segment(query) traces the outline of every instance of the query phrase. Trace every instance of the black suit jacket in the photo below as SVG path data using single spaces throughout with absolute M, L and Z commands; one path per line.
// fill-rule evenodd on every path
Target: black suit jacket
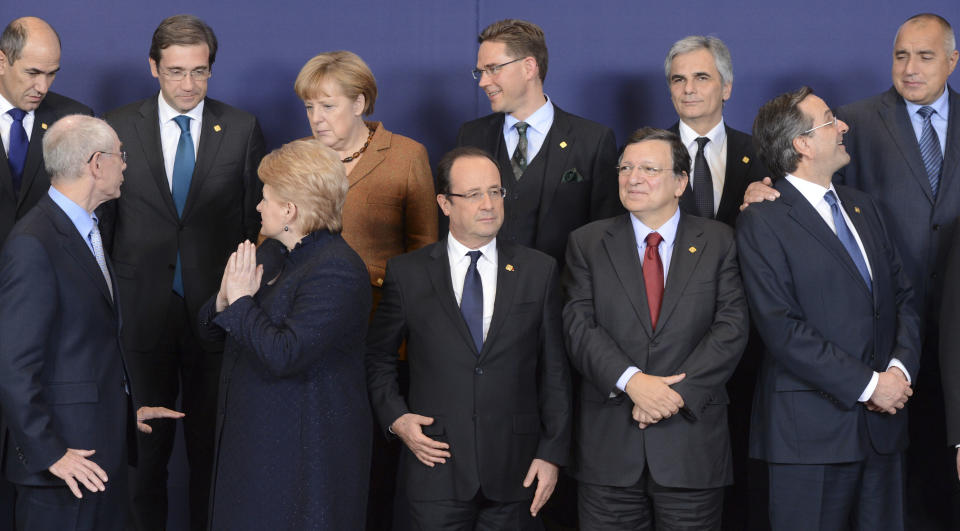
M 725 124 L 724 127 L 727 139 L 727 157 L 725 169 L 724 186 L 715 219 L 734 227 L 737 219 L 747 186 L 752 182 L 761 180 L 770 174 L 756 154 L 753 144 L 751 135 L 733 129 Z M 691 186 L 687 186 L 680 200 L 680 207 L 683 212 L 694 215 L 699 215 Z M 669 130 L 674 133 L 679 135 L 679 123 L 675 123 Z M 689 180 L 693 180 L 692 173 Z
M 457 304 L 451 282 L 446 239 L 418 250 L 392 259 L 388 263 L 382 298 L 368 333 L 366 359 L 369 390 L 376 417 L 385 428 L 408 411 L 435 418 L 434 424 L 422 428 L 427 436 L 450 444 L 451 459 L 430 469 L 418 461 L 408 450 L 404 449 L 408 496 L 415 500 L 471 500 L 481 487 L 486 498 L 503 502 L 531 499 L 533 492 L 521 485 L 534 457 L 562 466 L 568 461 L 571 414 L 569 372 L 562 340 L 556 263 L 538 251 L 498 242 L 498 271 L 495 306 L 486 341 L 478 353 Z M 409 398 L 405 401 L 399 391 L 397 379 L 397 349 L 405 338 L 410 372 Z
M 256 242 L 261 220 L 255 208 L 262 195 L 262 185 L 257 176 L 257 169 L 265 149 L 261 130 L 255 116 L 207 97 L 205 101 L 196 163 L 182 218 L 178 216 L 166 175 L 161 148 L 157 96 L 106 113 L 105 118 L 116 131 L 128 156 L 121 198 L 104 204 L 99 210 L 104 244 L 113 259 L 124 316 L 123 342 L 127 350 L 150 351 L 157 345 L 164 324 L 178 250 L 181 258 L 185 302 L 191 315 L 196 315 L 201 305 L 218 290 L 227 258 L 245 238 Z M 218 346 L 207 344 L 207 348 L 215 350 Z
M 65 487 L 64 482 L 46 470 L 71 448 L 97 450 L 91 458 L 111 477 L 126 473 L 127 444 L 132 439 L 134 420 L 121 353 L 119 312 L 92 252 L 67 216 L 47 195 L 14 227 L 0 254 L 0 371 L 0 402 L 5 422 L 3 452 L 4 475 L 16 484 Z
M 863 244 L 872 273 L 872 291 L 868 288 L 841 242 L 805 197 L 785 178 L 774 185 L 781 195 L 777 201 L 753 204 L 740 215 L 736 233 L 744 283 L 754 321 L 766 347 L 751 422 L 751 456 L 777 463 L 818 464 L 851 462 L 865 459 L 868 445 L 882 455 L 904 450 L 907 444 L 907 409 L 892 415 L 870 412 L 857 400 L 875 372 L 885 371 L 891 358 L 899 358 L 913 379 L 917 378 L 920 353 L 919 320 L 911 302 L 913 292 L 893 241 L 871 196 L 846 186 L 834 187 Z
M 0 149 L 0 244 L 4 240 L 16 222 L 22 217 L 46 194 L 50 184 L 48 175 L 44 166 L 42 147 L 43 136 L 47 129 L 61 117 L 71 114 L 93 115 L 92 109 L 78 102 L 53 92 L 48 92 L 36 110 L 31 134 L 31 138 L 24 167 L 19 197 L 14 196 L 9 165 L 5 150 Z
M 605 126 L 568 113 L 554 105 L 554 120 L 547 140 L 540 150 L 546 150 L 547 163 L 541 178 L 543 184 L 539 201 L 537 232 L 533 247 L 550 255 L 562 266 L 567 238 L 571 231 L 591 221 L 605 218 L 623 212 L 618 193 L 617 165 L 617 149 L 613 132 Z M 463 124 L 458 133 L 457 146 L 474 146 L 485 150 L 498 160 L 503 182 L 514 179 L 503 134 L 504 113 L 495 113 Z M 524 178 L 535 177 L 525 174 Z
M 681 214 L 656 331 L 652 329 L 641 265 L 630 213 L 589 224 L 571 234 L 563 283 L 567 301 L 563 313 L 567 345 L 573 366 L 582 374 L 575 435 L 575 465 L 571 468 L 576 478 L 587 483 L 625 487 L 636 484 L 646 467 L 658 485 L 681 488 L 713 488 L 731 483 L 733 479 L 726 406 L 729 402 L 724 385 L 735 369 L 747 339 L 748 322 L 747 307 L 741 284 L 732 230 L 716 221 Z M 687 373 L 684 380 L 672 386 L 686 402 L 682 412 L 640 431 L 631 417 L 633 403 L 615 384 L 630 365 L 657 376 Z

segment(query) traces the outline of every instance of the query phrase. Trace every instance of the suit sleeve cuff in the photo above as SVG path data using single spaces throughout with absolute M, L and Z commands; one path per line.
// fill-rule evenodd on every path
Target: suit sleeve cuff
M 887 369 L 892 368 L 890 367 L 895 367 L 901 370 L 905 376 L 907 380 L 908 384 L 912 385 L 912 381 L 910 373 L 907 370 L 905 366 L 901 363 L 899 359 L 895 358 L 891 358 L 890 362 L 888 364 Z
M 858 399 L 859 402 L 867 402 L 870 398 L 875 390 L 878 383 L 879 378 L 879 374 L 875 371 L 874 371 L 868 384 Z

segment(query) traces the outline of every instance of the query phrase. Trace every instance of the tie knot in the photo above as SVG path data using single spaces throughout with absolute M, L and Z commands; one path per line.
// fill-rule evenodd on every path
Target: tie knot
M 646 236 L 645 241 L 648 247 L 657 248 L 663 240 L 662 236 L 657 232 L 651 232 Z
M 184 115 L 179 115 L 173 118 L 175 122 L 176 122 L 180 129 L 182 133 L 184 132 L 189 133 L 189 128 L 191 117 Z
M 919 114 L 923 119 L 928 120 L 935 112 L 933 108 L 929 106 L 924 106 L 917 110 L 917 114 Z
M 698 144 L 700 150 L 703 150 L 705 145 L 711 140 L 707 137 L 699 137 L 695 140 Z
M 14 122 L 22 122 L 27 113 L 23 110 L 15 107 L 8 110 L 8 114 L 13 118 Z
M 471 260 L 471 265 L 475 266 L 482 255 L 482 252 L 478 250 L 473 250 L 475 251 L 470 251 L 466 253 L 470 258 Z
M 514 127 L 516 128 L 520 136 L 525 136 L 527 128 L 529 127 L 529 124 L 525 122 L 521 121 L 516 123 Z
M 824 195 L 824 200 L 832 207 L 837 206 L 837 199 L 835 194 L 833 190 L 828 190 Z

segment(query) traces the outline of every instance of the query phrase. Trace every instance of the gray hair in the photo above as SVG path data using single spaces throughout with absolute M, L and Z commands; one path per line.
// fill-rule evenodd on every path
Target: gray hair
M 74 179 L 80 177 L 91 155 L 98 151 L 111 152 L 117 139 L 116 133 L 104 120 L 85 115 L 73 114 L 62 118 L 55 122 L 43 136 L 43 154 L 46 170 L 52 180 L 63 179 Z
M 956 48 L 956 39 L 952 27 L 948 21 L 939 15 L 932 13 L 921 13 L 910 17 L 899 27 L 895 39 L 894 46 L 896 46 L 896 39 L 899 37 L 900 31 L 907 23 L 916 22 L 935 22 L 940 25 L 944 33 L 944 44 L 945 50 L 948 55 L 952 53 Z
M 753 141 L 761 159 L 776 180 L 796 170 L 801 157 L 794 147 L 793 140 L 806 132 L 812 127 L 813 118 L 805 115 L 798 105 L 808 96 L 814 93 L 812 88 L 804 86 L 799 89 L 778 96 L 764 104 L 759 110 L 753 124 Z
M 669 86 L 672 62 L 676 56 L 704 49 L 708 50 L 714 58 L 715 66 L 720 75 L 722 84 L 732 84 L 734 78 L 731 55 L 726 45 L 718 38 L 711 36 L 703 36 L 693 35 L 684 38 L 674 43 L 671 47 L 664 62 L 665 75 Z
M 0 50 L 6 57 L 8 64 L 13 65 L 15 61 L 20 59 L 28 38 L 27 23 L 22 19 L 15 19 L 8 24 L 0 35 Z M 60 38 L 56 30 L 47 24 L 49 28 L 57 38 L 58 43 L 60 43 Z M 47 23 L 40 21 L 43 25 Z

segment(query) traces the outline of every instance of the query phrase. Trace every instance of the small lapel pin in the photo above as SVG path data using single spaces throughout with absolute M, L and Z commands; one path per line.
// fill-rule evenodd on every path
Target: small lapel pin
M 219 132 L 221 131 L 221 127 L 219 124 L 215 124 L 217 125 L 214 125 L 213 129 L 215 132 Z
M 559 145 L 559 146 L 561 149 L 565 149 L 567 146 L 567 145 L 566 141 L 561 141 Z
M 41 124 L 41 128 L 44 130 L 48 129 L 48 124 L 42 122 Z
M 692 246 L 688 248 L 688 251 L 692 254 L 696 252 L 697 250 L 697 248 L 693 246 Z
M 742 159 L 742 161 L 745 165 L 746 164 L 750 162 L 750 158 L 748 156 L 744 156 Z
M 854 206 L 854 209 L 855 213 L 860 214 L 861 212 L 860 208 L 858 206 Z
M 509 272 L 512 272 L 516 270 L 512 264 L 508 264 L 505 266 L 505 270 Z

